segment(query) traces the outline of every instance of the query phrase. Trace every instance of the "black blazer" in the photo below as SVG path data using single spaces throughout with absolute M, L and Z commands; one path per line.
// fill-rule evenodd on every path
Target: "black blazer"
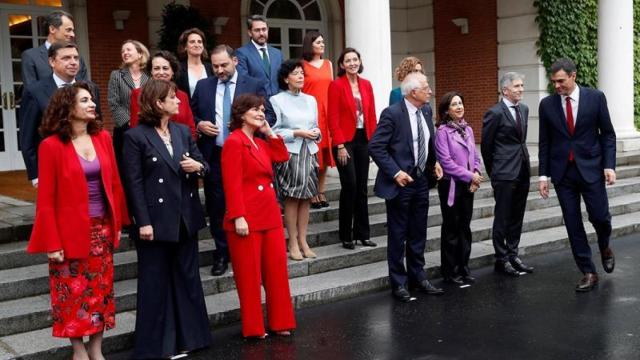
M 170 155 L 165 145 L 155 129 L 147 125 L 141 125 L 126 131 L 123 150 L 124 156 L 123 172 L 125 180 L 129 209 L 132 216 L 136 235 L 140 226 L 153 225 L 154 241 L 179 242 L 181 223 L 185 224 L 190 237 L 196 236 L 198 231 L 206 226 L 204 214 L 200 201 L 198 189 L 198 177 L 196 173 L 189 174 L 184 172 L 179 164 L 184 153 L 205 165 L 205 174 L 209 169 L 191 136 L 190 129 L 184 125 L 169 121 L 173 150 L 173 156 Z
M 526 139 L 528 127 L 528 119 L 529 109 L 525 104 L 521 103 L 518 105 L 522 119 L 522 138 L 516 127 L 516 122 L 505 102 L 501 100 L 488 110 L 483 117 L 482 140 L 481 151 L 486 171 L 492 180 L 505 181 L 511 181 L 517 179 L 524 161 L 528 169 L 530 168 L 529 155 L 526 143 Z
M 52 74 L 43 79 L 27 85 L 22 97 L 20 111 L 20 138 L 21 150 L 27 171 L 28 178 L 31 180 L 38 178 L 38 165 L 37 161 L 38 147 L 42 139 L 39 132 L 39 128 L 41 124 L 44 113 L 51 97 L 58 88 Z M 99 92 L 99 88 L 91 82 L 88 82 L 95 97 L 94 101 L 96 104 L 96 112 L 101 115 Z
M 615 169 L 616 159 L 616 135 L 610 118 L 605 95 L 599 90 L 580 86 L 579 104 L 575 124 L 575 131 L 573 136 L 570 135 L 563 110 L 561 96 L 557 94 L 551 95 L 542 100 L 539 107 L 539 176 L 550 176 L 554 183 L 561 181 L 568 163 L 569 151 L 573 149 L 575 162 L 581 175 L 588 184 L 603 180 L 603 169 Z
M 175 78 L 175 82 L 178 88 L 191 96 L 194 96 L 190 92 L 188 74 L 188 66 L 186 61 L 180 62 L 180 67 L 179 72 Z M 212 65 L 207 62 L 203 62 L 205 69 L 208 78 L 213 76 L 213 72 Z
M 21 65 L 22 81 L 25 86 L 48 77 L 52 74 L 52 69 L 48 60 L 48 50 L 43 42 L 42 46 L 25 50 L 21 55 Z M 79 72 L 75 75 L 77 80 L 88 80 L 86 64 L 81 56 Z
M 201 121 L 206 120 L 216 123 L 216 103 L 216 90 L 218 82 L 217 77 L 213 76 L 206 79 L 200 80 L 197 84 L 193 95 L 191 98 L 191 107 L 196 125 Z M 244 75 L 238 74 L 234 95 L 234 99 L 242 94 L 255 94 L 259 96 L 265 96 L 264 91 L 258 80 Z M 211 156 L 216 145 L 216 138 L 201 134 L 198 141 L 198 145 L 205 159 L 210 163 L 212 162 Z
M 413 151 L 413 139 L 408 111 L 403 100 L 388 107 L 381 113 L 378 125 L 369 143 L 369 153 L 372 158 L 379 168 L 374 187 L 374 191 L 377 196 L 387 200 L 395 198 L 400 190 L 393 177 L 401 170 L 409 174 L 413 173 L 415 166 L 415 157 Z M 429 187 L 435 186 L 435 179 L 432 175 L 436 160 L 434 143 L 435 133 L 432 118 L 432 111 L 428 104 L 421 108 L 424 117 L 430 134 L 428 145 L 428 153 L 426 171 L 429 177 Z

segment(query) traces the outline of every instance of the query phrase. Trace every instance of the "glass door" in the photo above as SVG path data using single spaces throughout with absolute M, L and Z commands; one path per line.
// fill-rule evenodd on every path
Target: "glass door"
M 0 53 L 4 54 L 0 58 L 0 106 L 1 110 L 0 121 L 0 171 L 24 169 L 24 163 L 20 152 L 19 135 L 19 111 L 22 92 L 21 61 L 21 53 L 30 48 L 40 46 L 46 39 L 47 29 L 42 25 L 48 10 L 22 10 L 21 9 L 0 9 Z

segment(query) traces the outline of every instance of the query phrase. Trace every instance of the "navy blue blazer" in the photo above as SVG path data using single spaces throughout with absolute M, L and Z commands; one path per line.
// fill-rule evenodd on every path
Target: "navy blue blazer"
M 201 121 L 206 120 L 216 123 L 215 109 L 216 91 L 218 81 L 217 77 L 213 76 L 206 79 L 203 79 L 198 82 L 190 103 L 196 125 Z M 255 94 L 259 96 L 265 96 L 264 90 L 258 80 L 238 73 L 238 76 L 234 95 L 234 99 L 242 94 Z M 217 138 L 201 134 L 198 140 L 198 146 L 206 161 L 211 163 L 213 159 L 211 159 Z
M 38 147 L 42 139 L 39 132 L 39 128 L 41 124 L 44 113 L 51 97 L 58 88 L 52 74 L 43 79 L 27 85 L 25 88 L 21 102 L 20 113 L 20 138 L 21 150 L 27 171 L 28 178 L 31 180 L 38 178 L 38 167 L 37 163 Z M 99 89 L 95 84 L 88 82 L 92 89 L 95 97 L 94 101 L 96 104 L 96 113 L 101 114 L 99 94 Z
M 605 95 L 600 90 L 580 86 L 579 105 L 576 118 L 574 135 L 570 136 L 563 109 L 561 96 L 557 94 L 550 95 L 541 101 L 539 107 L 539 176 L 550 176 L 554 184 L 561 181 L 568 163 L 569 151 L 573 149 L 575 162 L 582 176 L 588 184 L 603 180 L 603 169 L 615 169 L 616 159 L 616 134 L 610 118 Z
M 122 173 L 125 179 L 128 203 L 136 233 L 141 226 L 153 225 L 154 241 L 179 242 L 181 224 L 184 223 L 190 237 L 197 236 L 198 231 L 206 226 L 206 223 L 198 192 L 198 175 L 194 173 L 185 173 L 179 164 L 184 154 L 204 164 L 205 169 L 202 175 L 210 170 L 193 140 L 190 130 L 187 126 L 170 121 L 169 126 L 174 156 L 170 155 L 164 143 L 157 132 L 153 127 L 142 124 L 127 131 L 124 136 L 123 157 L 123 166 Z
M 25 50 L 21 55 L 21 66 L 22 80 L 23 84 L 27 85 L 46 78 L 52 74 L 52 69 L 48 60 L 48 50 L 43 42 L 42 46 Z M 88 77 L 86 65 L 82 57 L 80 59 L 80 66 L 79 71 L 76 76 L 76 80 L 88 80 Z
M 283 60 L 283 56 L 281 51 L 271 46 L 267 45 L 271 70 L 268 74 L 263 65 L 262 56 L 251 41 L 236 50 L 238 60 L 237 68 L 240 73 L 257 79 L 263 87 L 264 93 L 267 97 L 277 94 L 280 90 L 278 84 L 278 72 Z
M 175 82 L 179 90 L 183 91 L 191 96 L 189 84 L 188 73 L 188 65 L 186 61 L 180 61 L 180 67 L 179 72 L 175 78 Z M 208 78 L 213 76 L 213 71 L 211 63 L 206 62 L 203 64 Z
M 389 200 L 395 198 L 400 190 L 393 177 L 401 170 L 409 174 L 413 173 L 415 166 L 415 158 L 413 150 L 413 139 L 408 111 L 403 100 L 386 108 L 382 113 L 376 129 L 369 143 L 369 153 L 372 158 L 379 168 L 374 188 L 374 192 L 378 197 Z M 434 144 L 435 134 L 432 118 L 432 110 L 428 104 L 421 109 L 429 130 L 430 136 L 428 144 L 428 153 L 426 169 L 429 179 L 429 187 L 435 186 L 435 179 L 433 175 L 433 168 L 436 161 L 436 157 Z

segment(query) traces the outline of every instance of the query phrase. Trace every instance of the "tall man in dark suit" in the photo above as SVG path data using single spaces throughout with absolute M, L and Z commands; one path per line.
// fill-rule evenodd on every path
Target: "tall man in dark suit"
M 580 204 L 580 196 L 584 199 L 589 218 L 596 231 L 603 267 L 606 272 L 612 272 L 615 265 L 614 255 L 609 246 L 611 230 L 611 220 L 605 183 L 612 185 L 616 179 L 615 167 L 616 161 L 616 135 L 609 116 L 605 95 L 599 90 L 576 85 L 576 66 L 570 59 L 562 58 L 552 64 L 550 71 L 556 94 L 548 96 L 541 101 L 539 108 L 540 125 L 539 152 L 539 192 L 543 198 L 547 198 L 549 193 L 548 181 L 550 177 L 554 185 L 562 211 L 572 250 L 577 266 L 584 275 L 576 287 L 576 291 L 590 291 L 598 284 L 598 278 L 583 223 Z
M 252 15 L 247 21 L 248 29 L 248 33 L 251 39 L 247 44 L 237 49 L 238 63 L 238 71 L 242 74 L 255 78 L 261 83 L 267 98 L 279 92 L 278 79 L 278 71 L 283 61 L 283 56 L 280 50 L 268 45 L 268 27 L 266 18 L 259 15 Z
M 226 237 L 222 225 L 225 209 L 224 195 L 222 185 L 220 158 L 223 144 L 229 133 L 228 125 L 230 121 L 232 100 L 239 95 L 249 93 L 261 96 L 265 95 L 261 85 L 258 80 L 239 73 L 236 69 L 238 60 L 233 49 L 226 45 L 217 45 L 210 54 L 213 70 L 215 76 L 200 80 L 197 84 L 191 100 L 191 106 L 199 135 L 198 146 L 204 157 L 210 166 L 210 171 L 204 178 L 205 203 L 210 223 L 210 230 L 216 244 L 216 251 L 214 255 L 214 263 L 211 270 L 212 275 L 217 276 L 224 274 L 228 268 L 229 255 Z
M 57 10 L 48 14 L 45 21 L 45 26 L 48 30 L 47 40 L 39 47 L 29 49 L 24 51 L 21 56 L 21 63 L 22 81 L 25 86 L 42 79 L 49 77 L 53 71 L 49 63 L 48 48 L 55 42 L 63 41 L 70 42 L 74 42 L 75 36 L 73 18 L 69 13 L 61 10 Z M 78 80 L 88 80 L 87 70 L 84 61 L 80 57 L 79 64 L 79 71 L 75 77 Z
M 29 179 L 36 188 L 38 183 L 38 165 L 37 161 L 38 147 L 42 139 L 38 130 L 50 98 L 57 89 L 64 86 L 75 82 L 79 67 L 79 55 L 77 45 L 69 42 L 55 42 L 48 49 L 49 62 L 52 73 L 48 76 L 26 86 L 23 96 L 20 111 L 20 137 L 21 149 Z M 96 111 L 100 114 L 98 87 L 90 83 L 94 97 L 93 101 L 97 104 Z
M 518 256 L 518 247 L 522 230 L 523 220 L 530 183 L 530 168 L 529 155 L 526 143 L 529 108 L 521 102 L 524 90 L 523 75 L 513 72 L 507 72 L 500 78 L 500 87 L 503 96 L 501 100 L 487 111 L 483 119 L 481 151 L 486 170 L 491 179 L 495 202 L 494 219 L 492 233 L 493 244 L 495 252 L 495 270 L 511 276 L 519 276 L 520 272 L 533 273 L 533 268 L 524 264 Z
M 431 176 L 436 166 L 434 143 L 435 134 L 432 120 L 432 112 L 428 103 L 432 93 L 425 75 L 418 73 L 411 73 L 402 81 L 401 90 L 404 100 L 388 107 L 382 113 L 376 130 L 369 143 L 369 153 L 379 168 L 374 189 L 376 195 L 386 200 L 386 207 L 388 230 L 388 257 L 389 275 L 393 297 L 406 303 L 412 299 L 408 287 L 415 287 L 428 294 L 438 295 L 443 293 L 442 289 L 435 287 L 427 280 L 424 255 L 426 243 L 427 220 L 429 201 L 429 188 L 435 186 L 435 180 Z M 438 177 L 442 177 L 442 169 L 436 172 Z M 406 269 L 404 262 L 406 252 Z

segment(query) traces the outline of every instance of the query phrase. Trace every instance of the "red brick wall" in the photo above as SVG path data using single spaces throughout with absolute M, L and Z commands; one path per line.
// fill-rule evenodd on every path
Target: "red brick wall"
M 100 87 L 101 106 L 106 127 L 110 129 L 112 125 L 107 99 L 108 82 L 111 71 L 118 68 L 121 62 L 120 50 L 122 42 L 128 39 L 140 40 L 143 44 L 148 44 L 148 21 L 146 1 L 112 0 L 110 1 L 87 1 L 87 13 L 89 29 L 90 56 L 91 62 L 91 79 Z M 112 14 L 113 10 L 131 10 L 130 17 L 124 24 L 124 30 L 116 30 Z
M 436 86 L 436 107 L 442 95 L 449 91 L 458 90 L 465 96 L 465 118 L 472 126 L 476 134 L 480 133 L 483 113 L 497 101 L 497 19 L 496 0 L 473 1 L 461 0 L 434 0 L 434 22 Z M 452 23 L 453 18 L 467 18 L 469 25 L 469 34 L 460 34 L 460 28 Z M 476 143 L 480 142 L 480 136 L 476 136 Z

